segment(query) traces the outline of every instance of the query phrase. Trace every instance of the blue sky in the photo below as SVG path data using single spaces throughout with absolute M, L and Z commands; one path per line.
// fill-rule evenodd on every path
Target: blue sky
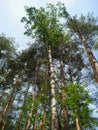
M 17 44 L 18 43 L 20 47 L 20 49 L 25 48 L 28 46 L 25 44 L 32 40 L 23 35 L 24 31 L 25 31 L 23 23 L 20 22 L 21 18 L 26 15 L 25 12 L 24 7 L 25 5 L 30 6 L 40 7 L 41 6 L 46 6 L 47 3 L 51 3 L 55 4 L 59 1 L 57 0 L 0 0 L 0 34 L 3 33 L 8 37 L 14 37 Z M 89 12 L 94 12 L 95 16 L 98 16 L 98 0 L 59 0 L 64 3 L 65 3 L 67 10 L 71 15 L 75 15 L 76 14 L 80 15 L 81 13 L 86 14 Z

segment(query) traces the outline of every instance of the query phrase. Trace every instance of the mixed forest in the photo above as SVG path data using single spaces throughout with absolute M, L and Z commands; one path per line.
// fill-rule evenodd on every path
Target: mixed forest
M 32 42 L 28 46 L 26 49 L 19 51 L 15 45 L 15 40 L 12 38 L 10 38 L 3 34 L 0 35 L 0 130 L 94 130 L 98 125 L 98 118 L 94 116 L 93 111 L 94 113 L 93 105 L 96 106 L 96 112 L 97 114 L 98 92 L 98 55 L 94 55 L 94 49 L 98 49 L 98 19 L 94 17 L 93 13 L 88 13 L 85 17 L 82 13 L 81 16 L 71 16 L 67 11 L 65 5 L 59 2 L 57 5 L 49 4 L 44 8 L 42 7 L 38 8 L 25 6 L 26 16 L 22 17 L 21 21 L 25 28 L 24 36 L 25 35 L 32 38 Z

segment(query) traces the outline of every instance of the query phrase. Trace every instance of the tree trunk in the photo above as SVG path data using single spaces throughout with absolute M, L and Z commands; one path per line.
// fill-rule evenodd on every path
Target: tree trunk
M 2 130 L 4 130 L 6 125 L 6 121 L 5 121 L 2 127 Z
M 31 118 L 33 114 L 33 111 L 32 110 L 34 106 L 34 103 L 33 103 L 35 99 L 36 93 L 36 84 L 37 78 L 38 66 L 38 62 L 36 66 L 35 76 L 33 88 L 32 95 L 32 106 L 31 111 L 29 117 Z M 31 125 L 31 119 L 28 119 L 27 124 L 25 130 L 29 130 L 29 129 Z M 33 127 L 34 130 L 37 129 L 34 127 L 36 127 L 34 122 Z
M 96 80 L 97 84 L 98 82 L 98 63 L 90 48 L 87 43 L 85 38 L 82 34 L 80 30 L 79 30 L 77 26 L 78 33 L 82 43 L 85 49 L 89 59 L 91 65 L 93 70 L 94 76 Z
M 55 91 L 56 87 L 55 82 L 55 77 L 53 64 L 52 59 L 51 51 L 51 47 L 49 45 L 49 49 L 48 52 L 49 58 L 50 72 L 50 79 L 51 93 L 51 130 L 59 130 L 58 119 L 57 114 L 56 103 L 57 105 L 56 100 L 56 96 Z
M 3 89 L 2 95 L 0 97 L 0 102 L 2 102 L 2 97 L 3 97 L 5 93 L 5 89 Z
M 13 87 L 13 89 L 9 98 L 5 107 L 2 112 L 2 116 L 0 118 L 0 125 L 2 122 L 4 116 L 5 118 L 5 115 L 7 112 L 13 100 L 14 94 L 17 86 L 19 82 L 18 79 L 19 81 L 20 75 L 19 77 L 16 82 L 16 83 Z
M 44 106 L 43 119 L 43 121 L 44 125 L 42 130 L 45 130 L 46 118 L 46 107 Z
M 80 127 L 79 120 L 77 112 L 77 108 L 75 108 L 74 111 L 76 115 L 75 120 L 75 122 L 76 130 L 81 130 Z
M 76 117 L 75 120 L 76 130 L 81 130 L 80 127 L 78 117 Z
M 20 123 L 23 116 L 25 104 L 26 102 L 28 92 L 30 85 L 30 81 L 28 81 L 28 85 L 24 96 L 24 101 L 22 107 L 22 112 L 21 110 L 20 115 L 16 126 L 16 130 L 19 130 L 20 128 Z
M 29 130 L 29 129 L 31 125 L 31 121 L 32 120 L 28 119 L 27 124 L 25 130 Z M 33 115 L 32 111 L 29 116 L 32 117 L 32 113 Z
M 64 87 L 65 86 L 64 79 L 64 63 L 62 57 L 62 53 L 61 55 L 61 59 L 60 63 L 61 69 L 61 80 L 62 94 L 62 102 L 63 100 L 66 101 L 64 94 L 66 93 Z M 65 130 L 69 130 L 69 125 L 68 114 L 66 106 L 64 107 L 63 108 L 63 114 L 64 122 Z

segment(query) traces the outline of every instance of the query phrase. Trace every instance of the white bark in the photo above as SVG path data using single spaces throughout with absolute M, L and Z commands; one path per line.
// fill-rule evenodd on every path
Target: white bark
M 55 89 L 56 88 L 55 84 L 55 80 L 54 67 L 52 61 L 51 48 L 49 45 L 49 56 L 50 70 L 50 78 L 51 92 L 51 130 L 59 130 L 58 121 L 57 113 L 56 106 L 56 102 Z

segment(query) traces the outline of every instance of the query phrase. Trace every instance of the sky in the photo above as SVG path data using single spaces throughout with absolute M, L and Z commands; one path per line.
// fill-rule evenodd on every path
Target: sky
M 16 43 L 18 43 L 20 47 L 19 48 L 19 49 L 23 49 L 27 48 L 27 43 L 31 41 L 30 37 L 25 36 L 24 33 L 25 31 L 24 24 L 20 22 L 22 17 L 27 15 L 24 9 L 24 6 L 28 6 L 31 7 L 31 6 L 39 8 L 40 6 L 45 7 L 47 3 L 51 3 L 55 4 L 59 1 L 57 0 L 0 0 L 0 34 L 3 33 L 8 37 L 12 37 L 15 38 Z M 67 11 L 72 15 L 78 14 L 77 15 L 79 16 L 82 12 L 85 16 L 88 12 L 93 12 L 95 16 L 98 16 L 98 0 L 58 0 L 61 2 L 65 3 Z

